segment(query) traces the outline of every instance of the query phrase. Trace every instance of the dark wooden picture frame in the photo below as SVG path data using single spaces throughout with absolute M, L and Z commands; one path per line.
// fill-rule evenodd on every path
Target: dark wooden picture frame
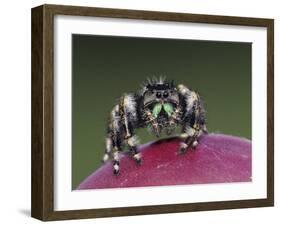
M 146 11 L 82 7 L 53 5 L 43 5 L 32 9 L 32 192 L 31 213 L 33 217 L 44 221 L 53 220 L 75 219 L 150 214 L 211 210 L 242 208 L 274 206 L 274 19 L 269 19 L 236 17 L 203 15 Z M 187 22 L 217 24 L 232 25 L 266 27 L 267 31 L 267 198 L 263 199 L 255 199 L 232 201 L 225 201 L 194 203 L 187 203 L 163 205 L 114 208 L 90 209 L 84 210 L 54 211 L 54 150 L 53 145 L 54 119 L 53 115 L 54 109 L 53 98 L 54 100 L 54 79 L 53 81 L 54 67 L 53 57 L 54 49 L 54 15 L 89 16 L 149 20 Z

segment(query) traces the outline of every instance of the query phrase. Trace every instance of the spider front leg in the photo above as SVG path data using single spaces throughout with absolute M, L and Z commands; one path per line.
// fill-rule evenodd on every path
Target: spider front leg
M 198 144 L 198 138 L 201 136 L 202 132 L 203 131 L 199 130 L 189 127 L 191 126 L 187 126 L 183 129 L 184 131 L 181 135 L 182 143 L 181 141 L 179 151 L 181 154 L 186 152 L 189 147 L 196 148 L 196 147 Z
M 183 132 L 181 135 L 182 142 L 180 144 L 179 152 L 181 153 L 185 153 L 189 147 L 195 148 L 198 144 L 198 139 L 203 133 L 207 133 L 206 123 L 205 116 L 205 112 L 203 104 L 198 93 L 195 92 L 190 90 L 186 87 L 182 85 L 179 85 L 178 90 L 179 88 L 179 93 L 184 97 L 185 103 L 185 107 L 184 111 L 186 116 L 182 119 L 184 123 L 183 126 Z
M 105 153 L 103 157 L 103 162 L 105 162 L 111 159 L 113 164 L 113 171 L 115 175 L 119 174 L 120 166 L 119 151 L 121 150 L 120 145 L 118 142 L 120 139 L 116 133 L 115 135 L 109 134 L 107 138 L 106 139 L 106 148 Z
M 130 94 L 126 94 L 121 98 L 122 114 L 122 120 L 124 125 L 125 131 L 125 141 L 127 142 L 130 151 L 134 160 L 139 164 L 142 162 L 141 155 L 138 151 L 137 148 L 138 142 L 139 144 L 138 139 L 134 132 L 134 130 L 137 126 L 137 120 L 138 122 L 137 113 L 137 101 L 134 95 Z
M 133 135 L 133 136 L 126 138 L 127 143 L 129 147 L 130 153 L 131 153 L 133 158 L 136 162 L 137 164 L 141 164 L 142 160 L 142 158 L 141 153 L 137 150 L 137 146 L 139 143 L 138 139 L 136 135 Z
M 120 169 L 119 152 L 121 150 L 122 136 L 121 138 L 122 130 L 122 125 L 120 111 L 120 106 L 116 105 L 111 112 L 110 117 L 107 134 L 106 142 L 106 146 L 105 153 L 103 157 L 103 161 L 105 162 L 111 159 L 113 163 L 113 171 L 116 176 L 118 174 Z

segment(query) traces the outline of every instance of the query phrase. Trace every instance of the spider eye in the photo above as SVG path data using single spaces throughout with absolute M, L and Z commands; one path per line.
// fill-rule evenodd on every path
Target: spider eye
M 162 96 L 160 92 L 157 92 L 156 95 L 157 98 L 161 98 L 161 96 Z
M 168 92 L 164 92 L 163 97 L 166 98 L 169 96 Z

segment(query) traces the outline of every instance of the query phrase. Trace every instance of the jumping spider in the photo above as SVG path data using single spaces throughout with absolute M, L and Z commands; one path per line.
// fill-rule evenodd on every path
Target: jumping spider
M 177 126 L 181 124 L 182 130 L 180 137 L 182 139 L 179 150 L 180 153 L 185 153 L 189 147 L 195 148 L 198 143 L 198 139 L 203 133 L 207 133 L 205 114 L 204 107 L 199 95 L 185 86 L 181 84 L 175 87 L 173 81 L 169 82 L 162 78 L 158 80 L 154 79 L 146 81 L 138 93 L 125 94 L 120 98 L 119 102 L 111 111 L 109 123 L 107 131 L 106 148 L 103 160 L 104 162 L 111 158 L 113 163 L 114 174 L 118 174 L 120 166 L 119 159 L 119 155 L 122 145 L 127 144 L 132 155 L 137 163 L 141 163 L 141 153 L 137 151 L 138 140 L 134 130 L 138 128 L 147 127 L 158 137 L 163 130 L 168 135 L 172 134 Z

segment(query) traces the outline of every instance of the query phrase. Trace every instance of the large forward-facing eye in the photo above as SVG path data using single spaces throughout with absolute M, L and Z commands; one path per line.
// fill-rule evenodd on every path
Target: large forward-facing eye
M 157 98 L 161 98 L 162 95 L 161 92 L 157 92 L 156 95 Z
M 163 97 L 166 98 L 170 95 L 169 94 L 166 90 L 163 94 Z

